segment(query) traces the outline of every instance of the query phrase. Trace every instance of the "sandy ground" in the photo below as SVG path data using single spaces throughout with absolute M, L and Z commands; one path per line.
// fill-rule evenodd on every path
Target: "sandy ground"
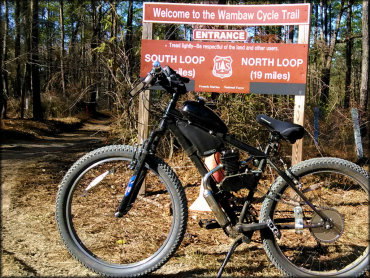
M 54 214 L 55 210 L 55 201 L 58 185 L 66 171 L 76 160 L 87 152 L 106 144 L 104 133 L 107 129 L 107 121 L 88 121 L 82 128 L 76 131 L 38 139 L 28 140 L 5 140 L 1 144 L 1 277 L 26 277 L 30 276 L 47 277 L 84 277 L 97 276 L 70 256 L 61 239 L 57 230 Z M 215 277 L 220 266 L 226 255 L 232 241 L 220 229 L 214 230 L 201 229 L 198 225 L 199 218 L 211 218 L 212 214 L 190 212 L 188 226 L 183 243 L 170 261 L 151 276 L 156 277 Z M 267 259 L 257 233 L 249 245 L 244 244 L 238 248 L 225 270 L 223 277 L 241 277 L 258 276 L 263 277 L 280 276 L 279 272 Z M 185 189 L 189 205 L 193 204 L 199 193 L 199 185 L 200 177 L 191 170 L 191 162 L 180 156 L 169 162 L 179 177 Z
M 55 208 L 55 200 L 58 184 L 70 166 L 82 155 L 104 144 L 104 133 L 107 129 L 106 123 L 99 121 L 86 123 L 81 129 L 71 133 L 65 133 L 41 139 L 25 140 L 18 139 L 3 140 L 1 147 L 1 258 L 1 277 L 14 277 L 37 276 L 45 277 L 56 276 L 60 277 L 95 276 L 70 256 L 63 244 L 58 233 L 54 216 Z M 212 218 L 206 213 L 198 213 L 192 212 L 189 216 L 188 228 L 182 245 L 179 250 L 170 261 L 153 275 L 157 277 L 206 277 L 215 276 L 232 242 L 221 230 L 203 230 L 197 224 L 200 218 Z M 254 274 L 258 276 L 265 276 L 278 275 L 278 271 L 267 261 L 261 244 L 241 246 L 235 253 L 235 258 L 229 263 L 225 273 L 225 277 L 243 277 L 248 274 Z M 181 161 L 181 167 L 176 166 L 178 162 L 174 162 L 174 169 L 182 181 L 185 188 L 189 204 L 193 204 L 199 193 L 199 185 L 200 177 L 189 171 L 190 161 Z
M 57 232 L 54 214 L 55 195 L 59 182 L 66 171 L 76 158 L 102 144 L 102 134 L 107 128 L 103 120 L 99 122 L 89 122 L 76 132 L 61 134 L 57 136 L 32 141 L 14 140 L 2 142 L 1 149 L 1 190 L 2 196 L 1 217 L 2 225 L 1 234 L 2 238 L 1 271 L 1 276 L 16 276 L 20 277 L 29 276 L 79 276 L 92 275 L 87 270 L 69 256 L 61 241 Z

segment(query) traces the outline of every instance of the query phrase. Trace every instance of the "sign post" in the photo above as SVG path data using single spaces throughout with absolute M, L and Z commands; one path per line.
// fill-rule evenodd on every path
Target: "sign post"
M 351 111 L 352 118 L 353 122 L 354 135 L 356 148 L 357 160 L 358 161 L 360 161 L 365 158 L 362 144 L 361 133 L 360 128 L 358 111 L 356 108 L 352 108 Z
M 149 118 L 150 96 L 151 98 L 150 90 L 146 90 L 140 93 L 139 98 L 138 124 L 138 137 L 139 144 L 143 144 L 146 139 L 148 138 L 149 134 Z M 152 40 L 152 33 L 153 23 L 143 23 L 142 39 Z M 146 186 L 145 179 L 142 184 L 141 188 L 139 192 L 140 196 L 145 194 Z
M 294 123 L 304 126 L 304 116 L 305 100 L 305 96 L 303 95 L 296 95 L 295 97 L 294 112 Z M 293 144 L 292 149 L 292 165 L 294 165 L 302 161 L 302 159 L 303 139 L 299 139 Z M 310 24 L 306 25 L 300 25 L 299 27 L 298 38 L 298 43 L 301 44 L 308 45 L 309 42 Z

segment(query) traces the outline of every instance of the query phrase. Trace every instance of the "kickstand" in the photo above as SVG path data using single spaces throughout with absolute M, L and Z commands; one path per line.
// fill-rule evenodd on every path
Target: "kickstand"
M 222 273 L 231 256 L 237 247 L 244 241 L 248 242 L 248 238 L 246 236 L 242 235 L 237 237 L 231 246 L 230 250 L 229 250 L 225 259 L 218 272 L 217 278 L 221 278 Z

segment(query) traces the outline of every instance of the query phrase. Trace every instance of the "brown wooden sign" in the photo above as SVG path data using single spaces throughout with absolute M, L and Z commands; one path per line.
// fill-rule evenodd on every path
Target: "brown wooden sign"
M 141 76 L 143 77 L 151 70 L 153 61 L 158 61 L 163 65 L 169 65 L 181 75 L 189 78 L 195 81 L 193 90 L 207 92 L 274 94 L 293 95 L 304 95 L 306 79 L 308 46 L 304 44 L 300 45 L 273 43 L 262 43 L 254 44 L 223 42 L 188 42 L 161 40 L 142 40 L 141 67 Z
M 266 45 L 229 43 L 185 42 L 163 42 L 159 41 L 143 42 L 141 76 L 145 75 L 151 68 L 151 61 L 155 58 L 170 59 L 169 65 L 173 66 L 181 75 L 187 76 L 194 80 L 194 87 L 201 91 L 276 94 L 294 94 L 294 122 L 303 125 L 304 115 L 305 91 L 311 8 L 310 4 L 264 5 L 215 5 L 193 4 L 158 3 L 144 3 L 143 10 L 143 28 L 154 23 L 170 23 L 206 25 L 236 25 L 240 26 L 277 25 L 299 25 L 298 38 L 298 43 L 287 46 L 283 44 L 270 44 Z M 298 140 L 293 146 L 292 155 L 292 165 L 302 160 L 302 140 Z M 227 33 L 222 32 L 218 33 L 199 33 L 201 40 L 221 41 Z M 145 124 L 147 130 L 147 120 L 142 120 Z M 167 43 L 174 43 L 170 48 Z M 166 66 L 166 61 L 161 63 Z M 236 38 L 231 41 L 238 41 Z M 276 46 L 276 50 L 271 49 Z

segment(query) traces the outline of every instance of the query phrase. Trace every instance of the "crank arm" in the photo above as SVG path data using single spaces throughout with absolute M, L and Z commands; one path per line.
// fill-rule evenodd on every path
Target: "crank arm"
M 277 238 L 281 238 L 281 234 L 278 228 L 271 219 L 269 219 L 265 222 L 259 223 L 241 224 L 237 224 L 236 226 L 236 230 L 241 233 L 242 233 L 259 230 L 270 229 Z
M 248 224 L 237 224 L 236 227 L 237 232 L 242 233 L 254 231 L 261 230 L 268 228 L 268 227 L 267 223 L 252 223 Z

